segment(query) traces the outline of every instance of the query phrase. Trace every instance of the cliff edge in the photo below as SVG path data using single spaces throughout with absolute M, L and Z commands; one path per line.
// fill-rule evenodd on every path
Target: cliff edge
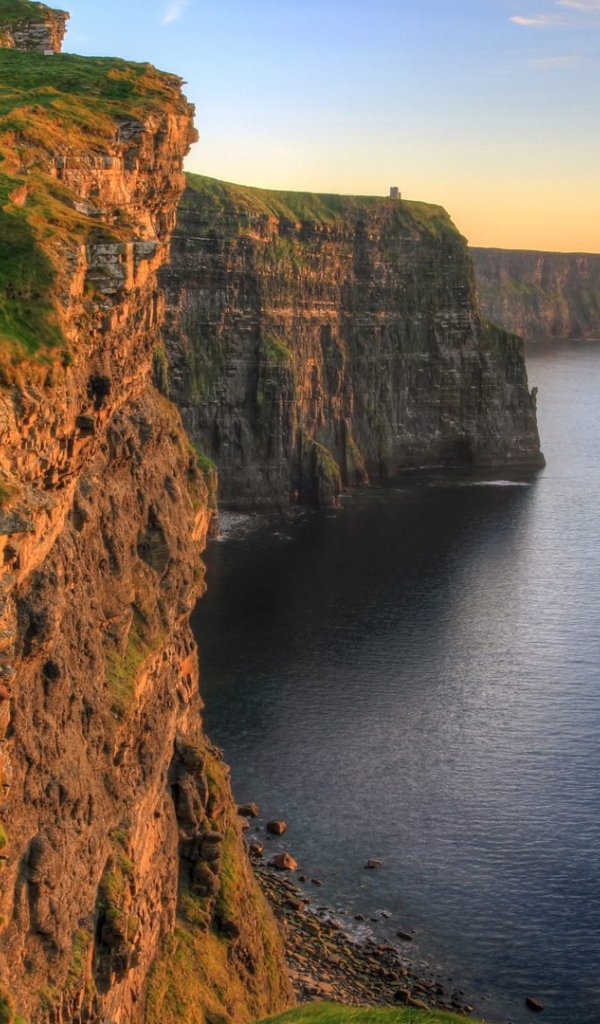
M 50 8 L 41 3 L 35 3 L 28 0 L 2 0 L 0 7 L 0 48 L 10 48 L 45 53 L 60 52 L 66 29 L 66 23 L 69 17 L 67 12 Z
M 198 462 L 176 410 L 150 383 L 161 341 L 164 301 L 156 276 L 167 255 L 183 183 L 182 160 L 193 138 L 192 110 L 181 93 L 180 80 L 145 65 L 56 54 L 50 58 L 12 48 L 0 50 L 0 724 L 0 981 L 13 995 L 0 1001 L 4 1021 L 15 1013 L 34 1022 L 99 1021 L 235 1021 L 258 1017 L 290 1003 L 277 929 L 251 875 L 224 764 L 202 732 L 197 657 L 188 617 L 204 585 L 200 555 L 214 510 L 214 476 Z
M 170 265 L 162 271 L 168 302 L 166 341 L 170 372 L 162 383 L 179 406 L 191 436 L 219 468 L 221 501 L 232 506 L 287 506 L 292 500 L 333 504 L 341 487 L 389 477 L 412 467 L 541 465 L 534 401 L 528 391 L 521 340 L 483 320 L 477 304 L 472 268 L 465 242 L 441 207 L 390 199 L 264 191 L 188 174 L 186 191 L 179 211 Z

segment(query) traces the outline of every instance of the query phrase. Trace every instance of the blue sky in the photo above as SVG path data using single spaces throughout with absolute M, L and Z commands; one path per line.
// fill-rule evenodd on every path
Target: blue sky
M 264 187 L 371 194 L 385 194 L 390 184 L 398 184 L 406 197 L 444 204 L 472 244 L 600 252 L 600 0 L 282 0 L 71 0 L 71 21 L 65 49 L 88 54 L 107 54 L 152 62 L 185 78 L 187 96 L 195 103 L 201 140 L 188 159 L 188 169 L 233 181 Z

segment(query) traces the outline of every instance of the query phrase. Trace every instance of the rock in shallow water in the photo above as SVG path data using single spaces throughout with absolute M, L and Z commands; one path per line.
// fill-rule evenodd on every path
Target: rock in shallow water
M 270 863 L 270 865 L 280 870 L 295 871 L 299 866 L 292 856 L 286 853 L 282 853 L 273 858 Z
M 238 806 L 238 814 L 241 816 L 254 818 L 258 816 L 259 812 L 259 807 L 254 803 L 253 802 L 246 804 Z
M 267 823 L 266 828 L 267 832 L 273 835 L 281 836 L 287 831 L 288 825 L 284 821 L 280 820 L 274 820 Z

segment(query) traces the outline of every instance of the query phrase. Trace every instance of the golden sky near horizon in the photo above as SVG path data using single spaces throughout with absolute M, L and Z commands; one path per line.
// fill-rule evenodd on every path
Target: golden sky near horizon
M 387 194 L 390 184 L 399 185 L 406 197 L 443 205 L 472 245 L 600 253 L 600 0 L 218 0 L 103 0 L 78 0 L 73 6 L 66 48 L 83 53 L 108 53 L 152 63 L 183 76 L 188 97 L 196 104 L 201 141 L 189 157 L 188 169 L 222 179 L 263 188 L 356 194 Z

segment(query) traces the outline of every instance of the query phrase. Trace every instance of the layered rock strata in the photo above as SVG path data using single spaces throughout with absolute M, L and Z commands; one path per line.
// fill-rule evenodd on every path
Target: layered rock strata
M 43 53 L 60 52 L 66 29 L 66 23 L 69 17 L 66 12 L 49 8 L 41 3 L 34 3 L 29 0 L 4 0 L 0 12 L 0 48 L 12 48 Z
M 236 506 L 287 506 L 290 501 L 333 503 L 341 486 L 385 478 L 412 467 L 536 465 L 541 463 L 534 402 L 529 393 L 520 340 L 485 322 L 477 307 L 471 263 L 464 242 L 443 210 L 422 204 L 384 199 L 267 192 L 188 175 L 188 187 L 179 212 L 170 265 L 163 273 L 168 300 L 167 342 L 171 396 L 178 403 L 191 436 L 219 467 L 221 501 Z
M 31 1022 L 117 1021 L 154 1020 L 243 1020 L 264 1015 L 289 1001 L 277 929 L 253 881 L 242 847 L 241 831 L 221 757 L 202 734 L 197 656 L 188 617 L 203 586 L 202 549 L 214 509 L 214 477 L 199 465 L 176 410 L 151 384 L 151 371 L 161 344 L 163 301 L 156 274 L 165 259 L 183 182 L 182 161 L 193 135 L 191 109 L 181 94 L 179 80 L 146 66 L 59 56 L 51 59 L 5 50 L 0 59 L 0 75 L 24 85 L 0 126 L 2 209 L 0 443 L 0 868 L 0 980 L 12 993 L 15 1010 Z
M 477 288 L 482 309 L 487 316 L 507 329 L 521 334 L 527 341 L 562 340 L 600 340 L 600 255 L 471 248 L 476 274 Z

